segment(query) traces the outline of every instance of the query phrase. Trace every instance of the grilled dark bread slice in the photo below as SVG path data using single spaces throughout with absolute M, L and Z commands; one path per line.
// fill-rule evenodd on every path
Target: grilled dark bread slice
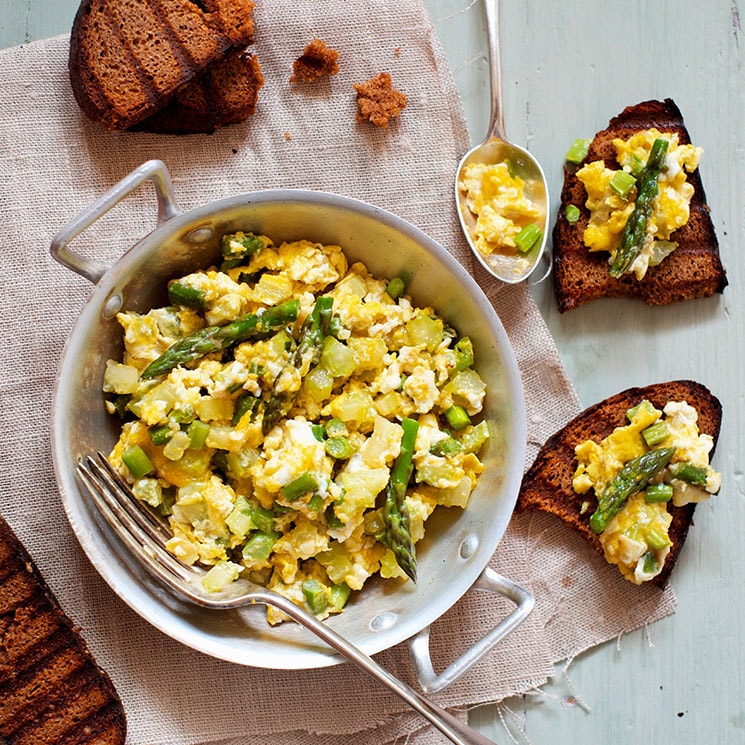
M 260 89 L 265 82 L 258 59 L 247 51 L 234 48 L 225 57 L 206 68 L 174 99 L 163 108 L 134 127 L 133 130 L 169 134 L 211 133 L 220 127 L 244 121 L 255 112 Z
M 219 60 L 234 46 L 244 47 L 253 41 L 252 1 L 248 0 L 83 0 L 76 15 L 71 32 L 69 62 L 70 81 L 76 100 L 86 115 L 110 129 L 126 129 L 147 118 L 164 106 L 206 67 Z
M 583 234 L 590 214 L 585 205 L 587 197 L 585 188 L 572 170 L 565 168 L 561 202 L 553 234 L 553 270 L 555 291 L 560 312 L 567 311 L 594 300 L 606 297 L 621 297 L 638 298 L 650 305 L 666 305 L 723 292 L 728 280 L 720 258 L 718 242 L 698 169 L 687 176 L 695 191 L 690 206 L 690 218 L 687 224 L 674 232 L 670 238 L 680 245 L 656 267 L 651 267 L 641 282 L 630 274 L 614 280 L 608 273 L 608 254 L 604 252 L 589 252 L 583 241 Z M 662 132 L 677 133 L 681 144 L 691 143 L 681 112 L 671 98 L 661 101 L 651 100 L 627 108 L 593 139 L 585 163 L 603 159 L 609 168 L 619 168 L 612 142 L 615 137 L 627 139 L 637 132 L 655 127 Z M 581 213 L 580 219 L 572 224 L 566 220 L 565 207 L 570 204 L 577 206 Z
M 4 520 L 0 516 L 0 738 L 17 745 L 125 745 L 126 722 L 122 704 L 109 677 L 96 663 L 79 633 L 62 610 L 25 549 Z
M 571 484 L 577 465 L 574 454 L 575 446 L 589 438 L 598 442 L 610 434 L 616 427 L 628 424 L 626 411 L 646 398 L 659 410 L 671 401 L 685 401 L 697 410 L 699 431 L 711 435 L 716 446 L 721 424 L 722 408 L 717 398 L 704 385 L 688 380 L 678 380 L 644 387 L 628 389 L 586 409 L 545 442 L 523 480 L 517 506 L 517 511 L 539 510 L 556 515 L 587 539 L 602 556 L 603 550 L 598 538 L 589 525 L 592 508 L 582 513 L 582 504 L 589 496 L 575 493 Z M 673 519 L 668 533 L 673 544 L 664 564 L 662 572 L 651 580 L 660 586 L 666 585 L 688 532 L 694 514 L 695 503 L 680 507 L 668 506 Z

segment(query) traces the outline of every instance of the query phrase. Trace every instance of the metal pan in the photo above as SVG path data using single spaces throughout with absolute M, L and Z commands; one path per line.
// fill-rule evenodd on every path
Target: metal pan
M 219 237 L 226 232 L 240 230 L 262 232 L 277 242 L 302 238 L 341 245 L 351 261 L 360 260 L 377 276 L 410 275 L 409 290 L 417 304 L 430 304 L 461 333 L 473 338 L 479 371 L 487 384 L 486 414 L 495 427 L 483 458 L 485 469 L 465 511 L 440 509 L 428 520 L 426 537 L 418 546 L 418 584 L 372 581 L 353 599 L 343 613 L 326 621 L 363 651 L 371 655 L 408 639 L 422 688 L 437 691 L 458 677 L 528 615 L 534 600 L 525 590 L 486 567 L 511 518 L 523 470 L 526 438 L 525 404 L 519 373 L 509 340 L 493 308 L 469 274 L 445 250 L 420 231 L 394 215 L 366 203 L 333 194 L 300 190 L 272 190 L 238 195 L 183 212 L 177 206 L 169 174 L 162 161 L 149 161 L 126 177 L 57 234 L 50 249 L 55 260 L 93 282 L 94 288 L 67 342 L 57 377 L 53 415 L 53 460 L 62 499 L 73 530 L 92 563 L 118 596 L 155 627 L 186 645 L 214 657 L 249 666 L 288 669 L 320 668 L 343 660 L 297 624 L 267 625 L 263 608 L 215 612 L 187 605 L 169 594 L 134 563 L 88 504 L 73 472 L 80 456 L 114 446 L 118 424 L 105 412 L 100 389 L 106 360 L 121 355 L 121 332 L 114 315 L 123 308 L 145 312 L 164 302 L 163 289 L 168 279 L 213 264 L 219 254 Z M 472 587 L 503 595 L 517 605 L 484 638 L 437 675 L 429 658 L 428 627 Z M 148 179 L 154 181 L 158 205 L 158 226 L 111 265 L 83 257 L 69 247 L 71 241 Z

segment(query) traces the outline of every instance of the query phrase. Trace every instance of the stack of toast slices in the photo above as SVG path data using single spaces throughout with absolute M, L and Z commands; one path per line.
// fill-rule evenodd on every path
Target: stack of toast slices
M 81 635 L 63 611 L 29 555 L 4 519 L 0 516 L 0 740 L 15 745 L 124 745 L 126 737 L 126 718 L 121 701 L 108 675 L 98 666 Z
M 587 496 L 578 494 L 573 490 L 573 477 L 576 469 L 575 446 L 588 439 L 600 442 L 616 428 L 628 424 L 626 412 L 646 398 L 661 411 L 669 401 L 684 401 L 697 410 L 699 432 L 712 436 L 715 447 L 719 434 L 723 409 L 717 398 L 702 384 L 688 380 L 676 380 L 642 387 L 630 388 L 586 409 L 545 442 L 523 480 L 516 511 L 540 510 L 557 516 L 581 535 L 603 556 L 603 549 L 597 535 L 590 529 L 590 518 L 593 511 L 582 509 Z M 667 506 L 673 520 L 669 530 L 672 546 L 661 572 L 651 581 L 664 588 L 677 560 L 693 518 L 695 502 L 679 507 Z
M 583 236 L 590 214 L 585 205 L 587 195 L 585 188 L 572 169 L 565 168 L 561 202 L 553 234 L 553 263 L 554 285 L 559 311 L 564 312 L 601 298 L 624 297 L 640 299 L 650 305 L 660 306 L 721 293 L 727 284 L 726 274 L 721 261 L 718 243 L 698 168 L 687 177 L 694 190 L 688 222 L 670 237 L 680 245 L 657 266 L 650 267 L 643 280 L 637 280 L 633 274 L 616 279 L 609 275 L 608 254 L 604 252 L 590 252 L 584 244 Z M 664 133 L 678 133 L 680 145 L 692 143 L 681 113 L 672 99 L 650 100 L 627 108 L 593 139 L 584 163 L 605 160 L 607 168 L 618 168 L 613 138 L 627 139 L 637 132 L 654 127 Z M 566 219 L 566 205 L 576 205 L 580 210 L 580 219 L 574 223 Z
M 243 121 L 254 113 L 260 89 L 264 82 L 258 59 L 246 49 L 254 41 L 253 0 L 83 0 L 75 17 L 70 39 L 69 70 L 72 89 L 79 106 L 89 118 L 112 130 L 136 130 L 178 134 L 212 132 L 218 127 Z

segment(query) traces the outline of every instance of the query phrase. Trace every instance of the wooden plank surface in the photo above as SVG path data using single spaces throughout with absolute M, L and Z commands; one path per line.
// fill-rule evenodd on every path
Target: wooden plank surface
M 672 580 L 680 601 L 676 615 L 582 655 L 538 694 L 473 711 L 470 720 L 498 743 L 529 742 L 535 745 L 642 741 L 652 743 L 745 743 L 745 648 L 740 637 L 745 611 L 742 575 L 745 550 L 742 452 L 745 331 L 742 285 L 745 247 L 745 78 L 743 74 L 743 37 L 737 0 L 634 0 L 626 3 L 586 0 L 555 2 L 516 0 L 500 4 L 505 126 L 510 139 L 529 148 L 544 164 L 555 206 L 560 193 L 564 152 L 575 137 L 590 137 L 626 106 L 650 98 L 673 97 L 683 112 L 694 143 L 705 148 L 701 171 L 730 284 L 721 298 L 656 309 L 626 301 L 602 301 L 559 316 L 550 281 L 532 289 L 584 405 L 631 386 L 680 377 L 691 377 L 709 386 L 722 401 L 726 412 L 715 464 L 723 474 L 722 494 L 699 508 L 691 534 Z M 480 139 L 488 124 L 488 85 L 481 4 L 472 0 L 427 0 L 427 5 L 454 72 L 474 142 Z M 78 0 L 0 0 L 0 48 L 69 31 Z

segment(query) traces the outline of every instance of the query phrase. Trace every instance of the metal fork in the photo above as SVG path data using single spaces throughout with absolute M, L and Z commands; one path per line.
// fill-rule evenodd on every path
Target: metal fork
M 398 696 L 457 745 L 494 745 L 493 741 L 464 724 L 449 712 L 433 703 L 393 675 L 331 628 L 285 597 L 245 580 L 238 580 L 239 592 L 210 593 L 202 588 L 201 580 L 207 570 L 182 563 L 165 549 L 165 543 L 172 536 L 164 522 L 135 498 L 128 484 L 114 469 L 101 452 L 80 460 L 77 466 L 78 477 L 101 515 L 144 568 L 183 598 L 199 606 L 216 609 L 231 609 L 258 603 L 278 608 Z

